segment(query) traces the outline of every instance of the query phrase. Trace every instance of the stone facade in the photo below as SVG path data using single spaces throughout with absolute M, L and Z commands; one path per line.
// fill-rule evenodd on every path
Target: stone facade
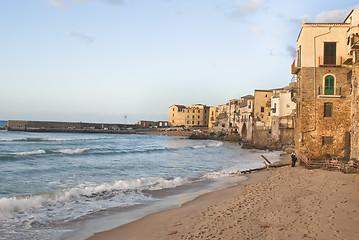
M 215 132 L 216 133 L 221 132 L 225 134 L 228 134 L 229 132 L 229 124 L 228 120 L 229 116 L 228 114 L 229 108 L 229 104 L 227 103 L 228 104 L 219 105 L 217 108 L 216 117 L 215 121 L 212 125 L 212 127 L 210 130 L 211 132 Z
M 254 116 L 256 124 L 256 125 L 261 126 L 268 127 L 270 126 L 270 122 L 271 104 L 271 98 L 273 94 L 273 90 L 255 90 L 254 97 L 255 98 L 254 103 Z
M 233 99 L 228 102 L 228 121 L 229 133 L 232 134 L 238 134 L 240 130 L 239 126 L 240 120 L 240 114 L 239 116 L 240 110 L 240 104 L 242 101 L 242 99 Z
M 350 118 L 351 107 L 350 82 L 348 82 L 347 75 L 350 70 L 346 67 L 320 67 L 316 68 L 302 68 L 298 75 L 299 95 L 297 111 L 296 139 L 296 151 L 304 152 L 307 156 L 313 159 L 322 159 L 328 157 L 348 157 L 348 149 L 349 143 L 346 136 L 350 130 Z M 328 72 L 335 77 L 337 87 L 335 95 L 326 95 L 322 94 L 323 88 L 323 79 Z M 325 105 L 331 106 L 331 116 L 325 116 Z M 315 79 L 313 77 L 313 72 L 316 72 Z
M 169 125 L 173 127 L 177 126 L 194 127 L 208 127 L 209 121 L 209 117 L 210 107 L 200 104 L 195 104 L 197 105 L 192 105 L 189 107 L 187 107 L 183 105 L 172 105 L 169 109 Z
M 352 130 L 351 149 L 351 159 L 354 159 L 359 160 L 359 83 L 359 56 L 355 61 L 353 65 L 352 76 L 352 85 L 353 89 L 352 96 Z
M 239 108 L 239 121 L 238 126 L 239 130 L 239 134 L 242 139 L 248 141 L 252 141 L 253 137 L 253 131 L 254 117 L 253 113 L 254 109 L 254 96 L 250 95 L 248 95 L 241 98 L 241 102 Z

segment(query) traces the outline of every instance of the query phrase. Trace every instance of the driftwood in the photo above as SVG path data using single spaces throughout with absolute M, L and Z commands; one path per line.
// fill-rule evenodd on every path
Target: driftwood
M 271 168 L 275 168 L 287 166 L 292 165 L 289 163 L 279 164 L 275 164 L 275 163 L 273 164 L 268 164 L 270 165 L 265 164 L 266 166 L 258 168 L 252 169 L 241 171 L 238 173 L 244 174 L 253 172 L 262 170 Z
M 263 155 L 260 156 L 263 157 L 268 164 L 273 164 Z

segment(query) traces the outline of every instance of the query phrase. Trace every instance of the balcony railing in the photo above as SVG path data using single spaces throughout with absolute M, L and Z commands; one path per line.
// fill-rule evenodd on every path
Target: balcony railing
M 294 60 L 291 66 L 291 73 L 293 74 L 297 74 L 299 72 L 300 68 L 295 66 L 295 60 Z
M 339 57 L 333 56 L 321 56 L 319 57 L 318 58 L 319 66 L 338 66 L 343 65 L 343 59 L 340 55 Z

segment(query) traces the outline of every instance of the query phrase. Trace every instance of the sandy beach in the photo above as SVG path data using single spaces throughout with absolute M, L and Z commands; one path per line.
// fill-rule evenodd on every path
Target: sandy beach
M 266 170 L 248 175 L 249 179 L 238 184 L 237 186 L 203 195 L 179 208 L 165 211 L 150 215 L 139 220 L 109 231 L 95 234 L 90 240 L 123 239 L 209 239 L 347 239 L 359 239 L 359 233 L 357 229 L 359 225 L 359 174 L 347 174 L 322 170 L 307 170 L 298 166 L 294 168 L 287 166 L 281 168 Z

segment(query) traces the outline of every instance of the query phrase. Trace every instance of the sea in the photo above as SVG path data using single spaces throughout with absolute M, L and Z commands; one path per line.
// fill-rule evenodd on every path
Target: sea
M 0 239 L 13 239 L 17 240 L 32 239 L 86 239 L 96 232 L 108 230 L 135 220 L 152 213 L 180 206 L 204 193 L 229 187 L 245 179 L 245 175 L 235 174 L 239 171 L 263 166 L 262 154 L 272 161 L 277 161 L 281 152 L 271 152 L 255 150 L 244 150 L 238 144 L 211 140 L 190 140 L 183 138 L 160 135 L 116 134 L 54 133 L 13 132 L 2 130 L 0 134 Z M 0 124 L 6 125 L 5 121 Z

